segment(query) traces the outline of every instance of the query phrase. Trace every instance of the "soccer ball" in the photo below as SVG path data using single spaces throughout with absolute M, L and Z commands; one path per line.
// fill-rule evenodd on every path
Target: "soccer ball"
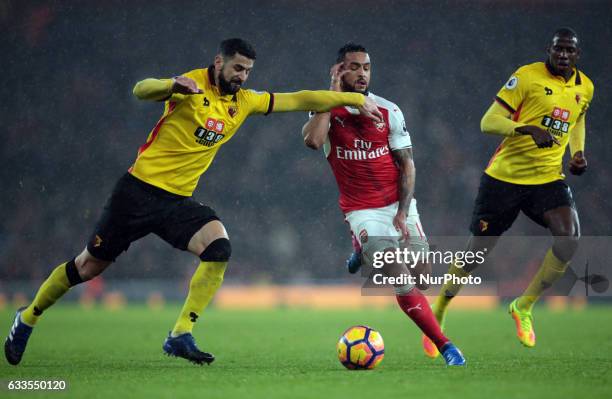
M 344 332 L 340 338 L 337 345 L 337 352 L 339 360 L 345 367 L 352 370 L 359 369 L 373 369 L 384 359 L 384 343 L 381 334 L 377 331 L 367 326 L 360 325 L 351 327 Z

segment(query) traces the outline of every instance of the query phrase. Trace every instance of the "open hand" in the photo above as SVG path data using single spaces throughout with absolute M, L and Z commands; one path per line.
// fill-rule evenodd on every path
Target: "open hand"
M 176 93 L 189 95 L 194 94 L 200 94 L 204 92 L 198 88 L 197 83 L 193 80 L 189 78 L 183 76 L 179 76 L 172 79 L 173 80 L 172 93 Z
M 330 70 L 330 79 L 331 77 L 330 86 L 330 91 L 341 91 L 341 85 L 342 77 L 350 70 L 345 70 L 343 67 L 343 62 L 334 65 Z

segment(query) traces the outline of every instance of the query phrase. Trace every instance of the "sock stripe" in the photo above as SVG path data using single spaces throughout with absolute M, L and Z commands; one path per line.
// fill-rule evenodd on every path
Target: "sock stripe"
M 75 260 L 76 259 L 73 259 L 68 262 L 67 262 L 65 267 L 66 275 L 67 277 L 71 287 L 79 284 L 83 282 L 82 278 L 80 276 L 76 267 Z

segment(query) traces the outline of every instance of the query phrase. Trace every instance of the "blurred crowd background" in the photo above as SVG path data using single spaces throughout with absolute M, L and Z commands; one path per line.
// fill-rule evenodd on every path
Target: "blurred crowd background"
M 611 2 L 586 1 L 288 1 L 132 1 L 3 1 L 0 5 L 1 128 L 0 133 L 0 279 L 5 285 L 18 280 L 40 281 L 57 265 L 82 251 L 114 183 L 128 169 L 163 109 L 163 104 L 138 101 L 131 93 L 134 84 L 145 77 L 169 77 L 211 64 L 221 39 L 240 36 L 254 43 L 258 56 L 247 87 L 277 92 L 328 88 L 328 71 L 335 58 L 337 49 L 350 40 L 367 46 L 373 63 L 371 90 L 401 106 L 413 141 L 417 170 L 416 196 L 423 225 L 430 236 L 466 235 L 480 175 L 500 139 L 480 133 L 479 121 L 498 90 L 518 66 L 545 59 L 545 49 L 557 27 L 570 25 L 579 33 L 583 54 L 578 66 L 595 82 L 595 98 L 588 113 L 586 152 L 590 170 L 582 177 L 568 176 L 580 214 L 583 235 L 610 236 L 612 209 L 612 145 L 609 139 L 612 81 L 608 66 L 612 65 Z M 323 153 L 306 149 L 300 136 L 306 113 L 252 117 L 221 151 L 201 181 L 194 197 L 214 208 L 227 227 L 235 250 L 225 281 L 245 283 L 342 281 L 345 277 L 344 260 L 351 250 L 349 231 L 337 206 L 337 187 Z M 197 258 L 174 250 L 158 238 L 151 235 L 133 245 L 105 274 L 106 279 L 183 279 L 192 274 Z M 546 231 L 521 216 L 509 234 L 546 235 Z M 522 267 L 510 264 L 496 267 Z

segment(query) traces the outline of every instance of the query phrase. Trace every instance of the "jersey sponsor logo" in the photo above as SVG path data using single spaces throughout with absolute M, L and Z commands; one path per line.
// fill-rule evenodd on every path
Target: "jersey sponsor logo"
M 518 84 L 518 79 L 516 76 L 512 76 L 507 82 L 504 87 L 509 90 L 513 90 Z
M 389 147 L 386 145 L 372 149 L 372 142 L 366 140 L 355 138 L 353 142 L 354 148 L 348 148 L 337 146 L 335 151 L 337 159 L 346 160 L 365 160 L 376 159 L 389 154 Z
M 559 118 L 563 121 L 567 121 L 569 119 L 570 111 L 556 107 L 555 107 L 552 114 L 553 118 Z
M 196 138 L 195 142 L 204 146 L 211 147 L 222 140 L 226 136 L 213 130 L 209 130 L 202 127 L 199 127 L 195 130 L 194 135 Z
M 224 122 L 222 121 L 211 118 L 208 118 L 205 125 L 207 130 L 213 130 L 217 132 L 218 133 L 222 133 L 224 128 Z
M 551 89 L 547 87 L 545 87 L 544 90 L 545 90 L 545 94 L 548 96 L 553 94 L 553 93 L 552 89 Z
M 571 114 L 569 110 L 564 109 L 557 107 L 555 107 L 552 112 L 552 116 L 544 116 L 540 124 L 548 129 L 553 135 L 560 136 L 564 133 L 568 133 L 570 124 L 568 120 Z
M 367 160 L 376 159 L 385 156 L 389 154 L 389 149 L 388 144 L 370 151 L 361 149 L 352 149 L 341 147 L 340 146 L 336 147 L 336 157 L 341 160 Z
M 211 147 L 215 144 L 221 141 L 225 136 L 222 132 L 223 132 L 225 126 L 224 122 L 213 118 L 208 118 L 205 124 L 205 128 L 203 127 L 198 127 L 194 133 L 194 136 L 196 136 L 196 143 L 209 147 Z

